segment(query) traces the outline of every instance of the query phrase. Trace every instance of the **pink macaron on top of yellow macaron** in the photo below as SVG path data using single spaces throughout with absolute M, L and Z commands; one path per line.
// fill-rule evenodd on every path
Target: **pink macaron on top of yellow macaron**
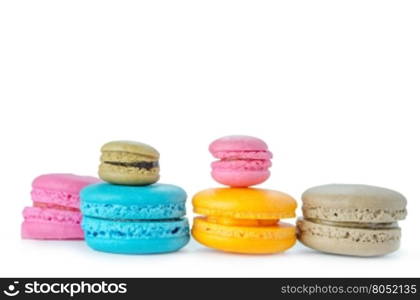
M 214 157 L 221 159 L 233 158 L 254 159 L 271 159 L 272 155 L 268 148 L 267 144 L 262 140 L 258 138 L 249 136 L 241 135 L 234 135 L 230 136 L 226 136 L 218 139 L 212 142 L 209 147 L 209 150 Z
M 271 166 L 272 153 L 268 150 L 267 144 L 262 140 L 255 137 L 239 135 L 221 137 L 213 142 L 209 145 L 209 150 L 213 156 L 219 160 L 212 163 L 212 176 L 217 182 L 234 187 L 245 187 L 261 183 L 268 179 L 270 175 L 269 169 Z

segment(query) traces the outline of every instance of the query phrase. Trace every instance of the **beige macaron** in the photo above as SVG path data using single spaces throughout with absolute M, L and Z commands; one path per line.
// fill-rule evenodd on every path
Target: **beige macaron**
M 352 184 L 330 184 L 311 188 L 302 194 L 303 207 L 302 205 L 303 217 L 297 221 L 298 231 L 298 239 L 307 246 L 320 251 L 337 254 L 361 256 L 372 256 L 383 255 L 397 250 L 400 246 L 401 230 L 397 222 L 405 218 L 407 213 L 405 197 L 396 191 L 373 186 Z
M 128 185 L 146 185 L 156 183 L 159 179 L 159 152 L 152 147 L 144 143 L 129 141 L 112 141 L 102 146 L 101 151 L 102 152 L 101 161 L 99 168 L 99 177 L 105 181 L 115 184 Z

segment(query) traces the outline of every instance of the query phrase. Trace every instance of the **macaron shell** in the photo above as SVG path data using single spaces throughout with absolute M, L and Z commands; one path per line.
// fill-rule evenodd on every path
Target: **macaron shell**
M 157 161 L 159 160 L 155 157 L 147 156 L 141 154 L 125 152 L 113 152 L 109 151 L 111 152 L 102 152 L 100 160 L 102 162 L 118 162 L 131 163 L 143 161 L 148 162 L 152 162 Z
M 406 208 L 406 200 L 404 196 L 397 192 L 387 189 L 373 186 L 349 184 L 331 184 L 314 187 L 309 189 L 303 193 L 302 198 L 303 203 L 302 210 L 305 218 L 329 220 L 334 221 L 377 223 L 393 222 L 404 219 L 407 213 Z
M 104 239 L 98 239 L 86 238 L 87 245 L 94 250 L 98 251 L 111 253 L 118 254 L 157 254 L 174 252 L 179 250 L 185 246 L 189 242 L 190 236 L 184 236 L 182 237 L 161 239 L 161 238 L 142 240 L 144 239 L 117 240 L 119 241 Z
M 62 210 L 49 208 L 29 207 L 25 207 L 22 214 L 25 220 L 32 220 L 47 221 L 51 223 L 61 224 L 65 224 L 80 225 L 82 218 L 82 216 L 80 212 L 66 210 Z
M 218 139 L 212 142 L 209 147 L 209 150 L 212 154 L 217 152 L 226 151 L 264 151 L 268 148 L 266 143 L 260 139 L 254 137 L 242 135 L 233 135 L 231 136 L 226 136 Z
M 130 186 L 114 185 L 106 183 L 100 183 L 98 184 L 92 185 L 82 190 L 80 194 L 83 203 L 89 204 L 116 205 L 137 206 L 141 208 L 146 208 L 153 206 L 176 204 L 180 204 L 185 203 L 187 196 L 186 192 L 182 188 L 175 185 L 159 183 L 147 186 Z
M 214 172 L 216 170 L 223 171 L 263 171 L 268 170 L 271 166 L 272 165 L 270 160 L 245 160 L 240 159 L 236 160 L 224 160 L 212 162 L 211 166 Z
M 151 158 L 158 159 L 160 155 L 156 149 L 151 146 L 144 143 L 132 141 L 114 141 L 104 144 L 101 148 L 101 152 L 121 152 L 139 154 L 145 156 L 147 156 Z
M 146 186 L 128 186 L 116 185 L 105 183 L 100 183 L 88 187 L 82 190 L 80 194 L 82 200 L 81 205 L 81 210 L 85 216 L 95 217 L 107 219 L 131 220 L 135 219 L 139 220 L 172 219 L 183 217 L 186 213 L 185 208 L 185 202 L 187 198 L 187 193 L 181 188 L 175 185 L 158 183 Z
M 23 221 L 21 228 L 21 237 L 24 239 L 54 240 L 83 240 L 84 236 L 83 232 L 79 225 L 55 224 L 50 223 L 46 222 L 32 221 Z
M 69 194 L 77 196 L 82 188 L 94 183 L 101 182 L 98 178 L 87 176 L 80 176 L 72 174 L 47 174 L 36 177 L 32 183 L 33 190 L 43 190 L 52 192 L 53 191 L 59 192 L 65 194 Z
M 22 238 L 29 239 L 61 240 L 72 239 L 83 239 L 84 235 L 80 225 L 82 217 L 80 212 L 58 210 L 56 209 L 49 209 L 34 207 L 26 207 L 23 212 L 24 220 L 22 224 L 21 231 Z
M 211 223 L 200 217 L 194 219 L 194 223 L 192 231 L 192 235 L 197 241 L 206 246 L 216 249 L 229 252 L 249 254 L 270 254 L 284 251 L 292 247 L 296 243 L 295 227 L 287 224 L 282 223 L 276 226 L 263 226 L 259 227 L 241 226 L 229 226 Z
M 367 229 L 332 226 L 314 223 L 300 218 L 297 223 L 298 231 L 298 239 L 305 245 L 316 250 L 328 253 L 358 256 L 375 256 L 384 255 L 396 251 L 400 245 L 401 230 L 399 228 L 387 229 Z
M 216 158 L 223 160 L 236 160 L 240 159 L 245 160 L 269 160 L 273 157 L 271 152 L 267 150 L 259 151 L 236 151 L 232 150 L 230 151 L 222 151 L 212 152 L 212 155 Z
M 31 198 L 34 203 L 44 203 L 54 205 L 61 205 L 59 206 L 74 208 L 79 209 L 80 205 L 80 199 L 79 194 L 71 194 L 66 192 L 43 189 L 35 188 L 31 192 Z
M 187 219 L 160 221 L 135 221 L 131 222 L 127 221 L 108 220 L 86 217 L 84 217 L 82 225 L 86 235 L 86 241 L 89 247 L 95 250 L 113 253 L 126 254 L 147 254 L 171 252 L 179 250 L 187 244 L 189 240 L 189 228 Z
M 290 196 L 284 193 L 278 191 L 253 188 L 216 188 L 204 190 L 194 195 L 193 200 L 194 212 L 208 216 L 222 216 L 243 219 L 278 219 L 291 218 L 295 217 L 295 211 L 297 204 L 295 200 Z
M 270 176 L 270 172 L 267 170 L 255 171 L 227 170 L 213 169 L 211 173 L 212 178 L 219 183 L 225 185 L 233 187 L 246 187 L 260 184 L 267 180 Z
M 389 189 L 367 185 L 351 184 L 327 184 L 329 185 L 316 186 L 305 191 L 302 196 L 303 204 L 308 207 L 317 207 L 319 206 L 331 208 L 356 208 L 379 209 L 401 210 L 406 208 L 407 201 L 403 195 L 395 191 Z
M 99 177 L 105 181 L 115 184 L 128 185 L 147 185 L 152 184 L 158 181 L 160 177 L 159 174 L 159 168 L 154 168 L 149 170 L 141 168 L 129 167 L 114 165 L 107 164 L 102 162 L 99 167 Z

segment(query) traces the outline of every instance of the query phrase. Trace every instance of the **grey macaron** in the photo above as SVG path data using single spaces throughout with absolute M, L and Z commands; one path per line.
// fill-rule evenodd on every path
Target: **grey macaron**
M 329 184 L 308 189 L 302 196 L 303 206 L 302 205 L 303 217 L 297 221 L 298 239 L 307 246 L 316 250 L 329 253 L 359 256 L 375 256 L 387 254 L 397 250 L 400 246 L 401 230 L 396 221 L 406 218 L 406 200 L 404 196 L 395 191 L 383 188 L 365 185 L 345 184 Z

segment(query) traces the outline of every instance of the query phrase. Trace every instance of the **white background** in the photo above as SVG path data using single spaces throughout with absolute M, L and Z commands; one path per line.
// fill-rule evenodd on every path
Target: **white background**
M 247 1 L 243 0 L 181 1 L 20 1 L 0 1 L 0 103 L 1 159 L 0 276 L 419 276 L 419 232 L 420 108 L 420 1 L 353 0 L 349 1 Z M 403 231 L 402 246 L 399 252 L 380 258 L 356 258 L 322 254 L 299 245 L 282 254 L 265 256 L 247 256 L 221 253 L 192 242 L 180 252 L 164 255 L 134 256 L 114 255 L 91 251 L 83 242 L 51 242 L 20 240 L 21 210 L 30 203 L 30 185 L 33 178 L 43 173 L 66 172 L 96 175 L 101 144 L 114 139 L 130 139 L 149 143 L 161 151 L 161 181 L 180 185 L 189 192 L 188 215 L 192 218 L 191 195 L 202 189 L 219 185 L 209 175 L 212 158 L 206 148 L 213 139 L 230 134 L 246 134 L 265 139 L 274 155 L 271 178 L 261 186 L 287 192 L 300 201 L 301 192 L 314 185 L 336 182 L 379 185 L 401 191 L 408 199 L 408 218 L 400 223 Z

